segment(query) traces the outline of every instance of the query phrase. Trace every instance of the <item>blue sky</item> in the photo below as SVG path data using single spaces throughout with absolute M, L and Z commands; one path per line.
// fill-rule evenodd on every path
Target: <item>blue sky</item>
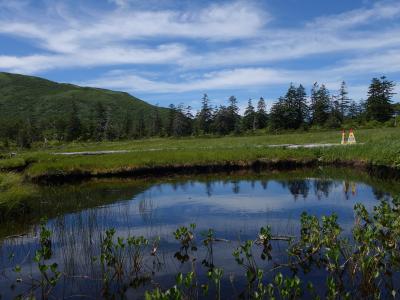
M 325 83 L 334 94 L 343 79 L 347 82 L 350 95 L 355 101 L 366 97 L 367 87 L 372 77 L 385 75 L 390 79 L 400 83 L 400 1 L 344 0 L 328 1 L 310 0 L 221 1 L 157 0 L 68 0 L 0 0 L 0 71 L 13 72 L 38 76 L 58 81 L 125 91 L 154 104 L 164 105 L 184 103 L 198 109 L 203 92 L 207 93 L 215 105 L 224 104 L 230 95 L 235 95 L 244 107 L 248 98 L 258 99 L 261 95 L 270 103 L 284 93 L 290 83 L 303 84 L 309 90 L 313 82 Z

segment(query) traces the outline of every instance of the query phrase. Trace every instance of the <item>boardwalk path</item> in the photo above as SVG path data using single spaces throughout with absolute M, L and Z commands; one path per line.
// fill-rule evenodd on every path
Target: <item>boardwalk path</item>
M 103 155 L 110 154 L 125 153 L 138 152 L 161 151 L 168 151 L 187 149 L 185 148 L 148 148 L 150 149 L 126 150 L 120 150 L 98 151 L 93 151 L 71 152 L 62 152 L 52 153 L 55 155 L 73 156 L 76 155 Z M 317 143 L 311 143 L 309 144 L 283 144 L 261 145 L 256 145 L 253 147 L 262 148 L 275 148 L 279 147 L 291 149 L 306 148 L 321 148 L 339 146 L 343 146 L 338 143 L 323 143 L 325 144 Z M 204 147 L 195 149 L 202 149 L 206 150 L 209 149 L 213 149 L 213 147 Z M 234 147 L 223 147 L 229 149 Z

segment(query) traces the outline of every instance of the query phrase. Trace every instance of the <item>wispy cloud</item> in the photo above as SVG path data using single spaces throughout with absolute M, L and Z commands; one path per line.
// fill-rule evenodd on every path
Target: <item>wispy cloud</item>
M 171 64 L 175 60 L 183 56 L 186 47 L 175 44 L 167 44 L 165 45 L 160 45 L 154 48 L 140 47 L 105 47 L 97 49 L 87 49 L 74 53 L 39 55 L 31 55 L 19 57 L 13 56 L 0 55 L 0 67 L 13 72 L 28 73 L 35 73 L 42 71 L 60 68 L 90 67 L 99 66 L 130 64 Z
M 196 7 L 173 5 L 177 1 L 167 0 L 155 10 L 135 0 L 107 0 L 108 9 L 86 7 L 84 1 L 74 6 L 70 2 L 48 1 L 45 11 L 34 7 L 31 1 L 0 1 L 0 36 L 11 36 L 33 46 L 31 50 L 19 55 L 0 52 L 0 70 L 34 74 L 42 74 L 49 70 L 107 67 L 107 71 L 84 80 L 85 84 L 143 93 L 182 93 L 194 91 L 222 90 L 287 84 L 291 82 L 312 82 L 316 80 L 335 83 L 340 80 L 375 73 L 400 73 L 400 3 L 396 1 L 381 1 L 371 5 L 333 15 L 322 15 L 296 25 L 276 25 L 274 17 L 260 2 L 252 1 L 216 2 Z M 328 54 L 339 57 L 317 64 L 293 68 L 292 63 L 319 57 Z M 157 76 L 146 76 L 136 71 L 146 65 L 158 67 Z M 130 70 L 122 72 L 108 72 L 118 68 Z
M 335 89 L 339 86 L 340 82 L 346 79 L 350 79 L 366 72 L 374 74 L 381 74 L 382 70 L 387 74 L 397 72 L 400 68 L 400 52 L 394 51 L 388 51 L 376 56 L 362 57 L 350 60 L 343 60 L 338 63 L 336 67 L 327 68 L 323 68 L 316 70 L 294 70 L 278 68 L 237 68 L 205 73 L 198 77 L 187 76 L 188 80 L 182 79 L 177 82 L 169 82 L 156 80 L 135 74 L 131 71 L 122 71 L 112 72 L 93 80 L 83 82 L 80 84 L 91 86 L 100 86 L 112 89 L 126 90 L 131 92 L 166 93 L 180 93 L 194 91 L 208 92 L 213 90 L 234 89 L 238 89 L 259 86 L 287 85 L 291 82 L 298 84 L 306 82 L 311 83 L 317 81 L 327 84 L 328 88 Z M 366 86 L 361 87 L 356 85 L 352 94 L 355 99 L 359 99 L 365 96 Z

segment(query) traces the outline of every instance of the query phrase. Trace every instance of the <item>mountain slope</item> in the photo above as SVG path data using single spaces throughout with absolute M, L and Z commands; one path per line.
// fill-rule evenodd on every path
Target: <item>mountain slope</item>
M 27 122 L 38 131 L 50 131 L 49 135 L 61 135 L 60 131 L 65 130 L 68 125 L 70 116 L 75 108 L 81 124 L 81 131 L 91 131 L 90 127 L 96 127 L 98 106 L 104 108 L 107 119 L 107 124 L 111 126 L 117 135 L 121 135 L 121 131 L 126 130 L 127 123 L 131 123 L 131 130 L 133 134 L 138 127 L 139 119 L 143 120 L 146 128 L 149 132 L 156 110 L 159 114 L 161 121 L 165 120 L 169 110 L 165 108 L 158 108 L 126 93 L 102 89 L 76 86 L 77 85 L 58 83 L 36 77 L 0 72 L 0 125 L 4 126 L 3 135 L 5 130 L 17 130 L 9 126 L 15 127 Z

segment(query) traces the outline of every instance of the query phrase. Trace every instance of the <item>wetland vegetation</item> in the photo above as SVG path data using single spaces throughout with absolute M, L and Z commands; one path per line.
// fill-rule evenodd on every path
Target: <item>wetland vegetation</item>
M 399 203 L 396 197 L 400 192 L 400 186 L 396 180 L 378 178 L 357 170 L 320 167 L 279 172 L 270 170 L 255 172 L 245 171 L 135 179 L 103 178 L 88 180 L 71 184 L 36 186 L 35 197 L 26 201 L 25 214 L 2 221 L 1 270 L 0 284 L 3 298 L 21 297 L 52 298 L 142 298 L 152 299 L 243 298 L 247 299 L 346 298 L 395 298 L 399 291 Z

